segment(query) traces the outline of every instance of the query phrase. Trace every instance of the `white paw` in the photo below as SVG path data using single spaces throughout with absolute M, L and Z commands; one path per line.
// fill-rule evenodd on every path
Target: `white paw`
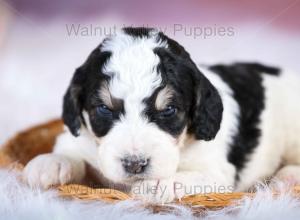
M 168 203 L 173 201 L 177 198 L 181 198 L 183 195 L 182 193 L 178 193 L 176 189 L 176 182 L 171 178 L 167 179 L 155 180 L 146 180 L 138 181 L 134 183 L 131 189 L 131 194 L 136 198 L 141 199 L 146 202 L 153 203 Z
M 287 165 L 289 166 L 285 166 L 278 171 L 275 176 L 275 178 L 280 180 L 290 185 L 299 185 L 300 183 L 300 166 L 298 165 Z
M 43 154 L 45 155 L 40 155 L 36 157 L 28 163 L 24 169 L 23 173 L 23 177 L 26 182 L 32 187 L 39 187 L 43 189 L 46 189 L 52 186 L 64 184 L 69 183 L 74 180 L 76 176 L 74 168 L 72 163 L 69 159 L 64 156 L 60 155 L 48 154 Z

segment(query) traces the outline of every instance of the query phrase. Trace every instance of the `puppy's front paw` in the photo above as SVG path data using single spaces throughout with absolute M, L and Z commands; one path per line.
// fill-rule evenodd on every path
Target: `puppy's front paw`
M 300 183 L 300 166 L 298 165 L 287 165 L 289 166 L 285 166 L 278 171 L 275 176 L 275 180 L 276 179 L 280 180 L 286 183 L 291 186 L 295 185 L 299 185 Z
M 28 163 L 24 169 L 23 173 L 23 177 L 26 182 L 32 187 L 39 187 L 43 189 L 46 189 L 52 186 L 69 183 L 74 180 L 75 176 L 75 172 L 74 167 L 71 161 L 67 158 L 65 156 L 52 154 L 45 154 L 36 157 Z
M 179 197 L 176 195 L 175 188 L 175 182 L 170 178 L 171 179 L 151 180 L 146 180 L 138 181 L 134 183 L 131 189 L 131 194 L 136 198 L 141 199 L 144 201 L 152 203 L 167 203 L 171 202 L 175 199 Z

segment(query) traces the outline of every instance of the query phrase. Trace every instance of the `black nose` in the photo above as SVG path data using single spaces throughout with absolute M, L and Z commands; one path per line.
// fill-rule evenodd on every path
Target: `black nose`
M 134 156 L 128 156 L 122 159 L 121 158 L 122 164 L 126 172 L 133 174 L 139 174 L 145 171 L 146 166 L 147 167 L 149 161 L 150 160 L 145 158 L 132 155 Z

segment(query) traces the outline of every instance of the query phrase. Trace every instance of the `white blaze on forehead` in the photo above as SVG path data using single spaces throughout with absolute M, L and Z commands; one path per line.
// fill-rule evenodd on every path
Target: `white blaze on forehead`
M 132 109 L 136 114 L 140 114 L 144 107 L 142 101 L 146 98 L 151 96 L 156 88 L 160 86 L 162 81 L 161 75 L 157 71 L 157 66 L 160 61 L 158 56 L 152 51 L 157 47 L 166 47 L 166 42 L 157 42 L 157 32 L 150 33 L 151 37 L 133 37 L 121 32 L 116 36 L 104 42 L 101 49 L 103 51 L 110 51 L 112 54 L 110 58 L 103 69 L 103 73 L 112 76 L 109 85 L 109 89 L 112 96 L 124 100 L 125 110 L 127 115 L 129 109 Z

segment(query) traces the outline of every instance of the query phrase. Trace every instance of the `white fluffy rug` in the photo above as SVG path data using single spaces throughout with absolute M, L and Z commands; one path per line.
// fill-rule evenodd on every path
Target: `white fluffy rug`
M 55 191 L 51 191 L 43 192 L 37 189 L 33 190 L 17 182 L 17 174 L 6 170 L 0 170 L 0 219 L 11 220 L 19 219 L 38 220 L 55 220 L 61 219 L 65 220 L 98 219 L 136 219 L 140 220 L 147 219 L 195 219 L 200 217 L 194 217 L 189 209 L 177 206 L 173 213 L 154 214 L 149 210 L 140 207 L 137 201 L 127 201 L 114 204 L 107 204 L 100 202 L 86 202 L 65 200 L 58 198 Z M 230 219 L 244 219 L 242 220 L 253 219 L 257 220 L 262 219 L 283 220 L 300 219 L 300 201 L 286 193 L 274 199 L 267 187 L 260 187 L 258 194 L 253 200 L 248 199 L 244 199 L 238 207 L 230 207 L 220 211 L 210 211 L 205 217 L 200 218 L 210 220 L 217 219 L 223 220 Z M 283 184 L 277 183 L 277 187 L 282 190 L 284 189 Z

